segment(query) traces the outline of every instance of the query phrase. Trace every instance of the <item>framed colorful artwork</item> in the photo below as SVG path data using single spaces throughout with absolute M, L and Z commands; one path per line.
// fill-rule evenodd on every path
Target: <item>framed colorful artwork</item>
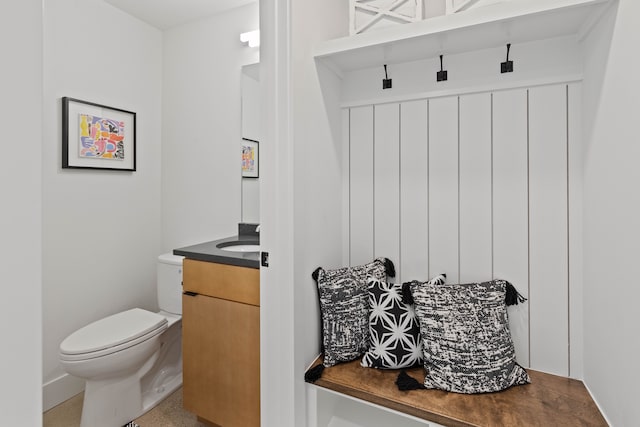
M 242 178 L 259 178 L 259 150 L 258 141 L 244 138 L 243 137 L 241 146 L 242 150 Z
M 68 97 L 62 97 L 62 168 L 104 169 L 108 170 L 131 171 L 136 171 L 136 113 Z

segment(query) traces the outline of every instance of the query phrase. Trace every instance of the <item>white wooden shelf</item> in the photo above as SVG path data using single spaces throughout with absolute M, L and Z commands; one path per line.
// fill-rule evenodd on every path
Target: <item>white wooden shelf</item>
M 448 55 L 505 45 L 509 43 L 515 44 L 572 35 L 582 38 L 599 18 L 612 0 L 512 0 L 470 9 L 462 12 L 436 17 L 413 23 L 403 24 L 342 38 L 327 41 L 319 45 L 315 53 L 315 58 L 322 61 L 339 73 L 382 65 L 407 62 L 434 57 L 440 54 Z

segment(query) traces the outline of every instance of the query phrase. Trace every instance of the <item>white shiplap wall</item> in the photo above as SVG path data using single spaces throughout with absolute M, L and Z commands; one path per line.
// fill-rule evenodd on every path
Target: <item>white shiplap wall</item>
M 509 280 L 529 301 L 508 309 L 518 362 L 525 366 L 560 375 L 581 377 L 581 358 L 576 344 L 572 355 L 569 350 L 572 341 L 582 336 L 579 312 L 570 309 L 581 292 L 581 282 L 569 272 L 577 270 L 581 261 L 579 251 L 572 250 L 579 240 L 579 206 L 581 199 L 580 171 L 573 166 L 581 164 L 578 136 L 574 132 L 579 127 L 580 83 L 568 83 L 345 108 L 345 137 L 348 143 L 345 179 L 348 261 L 353 266 L 380 256 L 390 258 L 396 266 L 398 281 L 423 280 L 445 271 L 449 283 L 463 283 L 501 278 Z

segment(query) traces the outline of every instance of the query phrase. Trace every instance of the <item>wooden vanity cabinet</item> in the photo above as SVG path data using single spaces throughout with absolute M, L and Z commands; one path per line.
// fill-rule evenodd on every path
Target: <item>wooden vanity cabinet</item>
M 259 319 L 259 269 L 235 266 L 185 259 L 183 274 L 183 404 L 185 409 L 196 414 L 201 421 L 223 427 L 251 427 L 260 425 L 260 359 L 259 346 L 260 342 Z

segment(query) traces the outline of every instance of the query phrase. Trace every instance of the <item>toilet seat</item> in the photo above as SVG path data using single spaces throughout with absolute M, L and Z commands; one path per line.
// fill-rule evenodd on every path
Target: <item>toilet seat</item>
M 126 349 L 166 331 L 168 322 L 164 316 L 138 308 L 134 308 L 96 321 L 78 330 L 66 338 L 60 345 L 60 359 L 66 361 L 76 361 L 90 359 L 108 355 Z

